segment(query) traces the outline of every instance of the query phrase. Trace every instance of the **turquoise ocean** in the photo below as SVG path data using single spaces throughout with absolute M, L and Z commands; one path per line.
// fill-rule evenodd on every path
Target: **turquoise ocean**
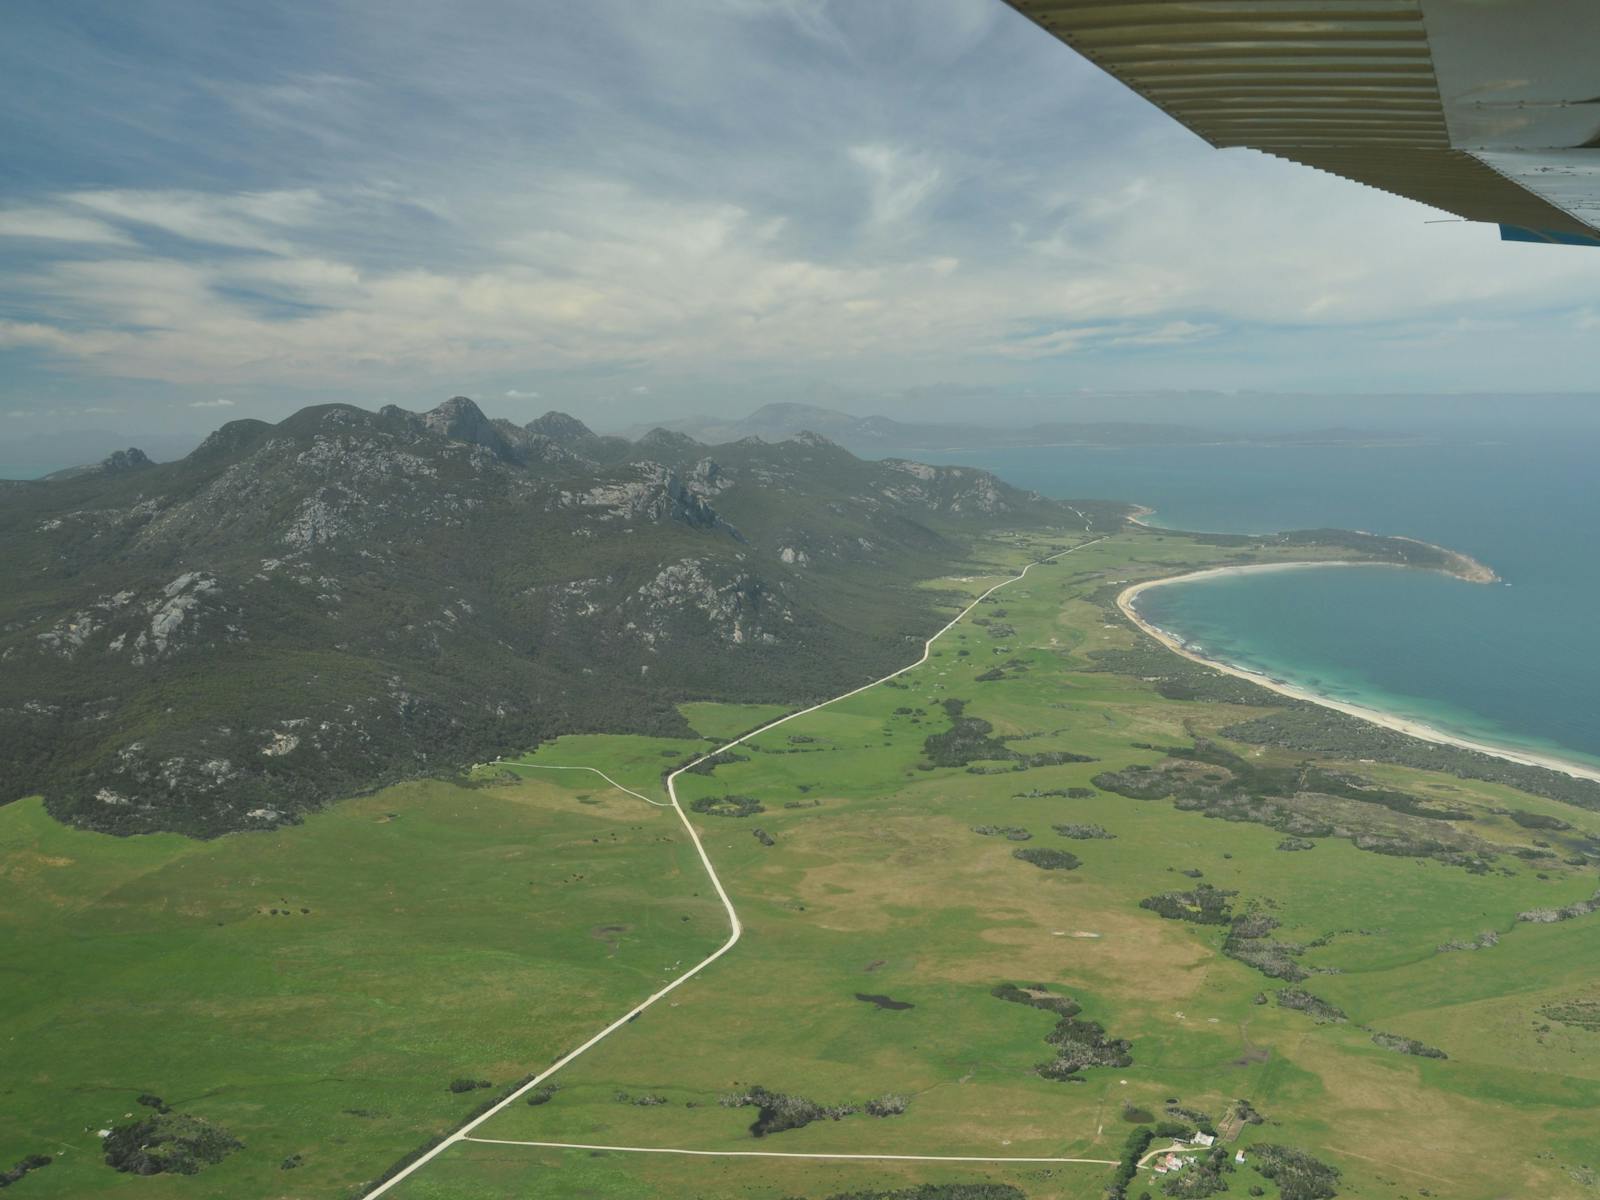
M 1332 526 L 1416 537 L 1467 552 L 1498 571 L 1504 585 L 1475 585 L 1434 573 L 1355 567 L 1222 577 L 1154 589 L 1139 598 L 1141 614 L 1214 657 L 1327 696 L 1418 720 L 1477 740 L 1600 764 L 1600 433 L 1495 435 L 1429 445 L 1264 447 L 1053 448 L 915 453 L 925 460 L 982 466 L 1014 484 L 1062 498 L 1101 497 L 1141 503 L 1157 510 L 1147 521 L 1171 528 L 1226 532 L 1259 532 Z

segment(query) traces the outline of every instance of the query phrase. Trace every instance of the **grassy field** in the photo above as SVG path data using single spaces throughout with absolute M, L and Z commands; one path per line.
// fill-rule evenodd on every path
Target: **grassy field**
M 763 810 L 747 817 L 691 814 L 747 928 L 736 950 L 563 1071 L 548 1103 L 514 1106 L 477 1131 L 482 1138 L 751 1151 L 1117 1158 L 1128 1131 L 1172 1102 L 1219 1119 L 1242 1097 L 1267 1117 L 1228 1143 L 1247 1153 L 1229 1188 L 1279 1193 L 1253 1169 L 1252 1143 L 1294 1144 L 1342 1171 L 1339 1193 L 1376 1197 L 1599 1197 L 1600 1033 L 1547 1015 L 1600 994 L 1600 914 L 1550 925 L 1517 924 L 1516 913 L 1586 899 L 1597 887 L 1594 867 L 1516 857 L 1542 836 L 1507 819 L 1507 807 L 1561 818 L 1595 835 L 1600 817 L 1490 784 L 1372 764 L 1343 764 L 1369 780 L 1467 809 L 1473 834 L 1498 848 L 1495 869 L 1479 875 L 1434 859 L 1370 853 L 1337 836 L 1285 853 L 1281 831 L 1108 793 L 1091 782 L 1261 710 L 1163 699 L 1145 681 L 1093 669 L 1092 651 L 1132 646 L 1140 635 L 1105 611 L 1108 583 L 1223 560 L 1224 548 L 1140 534 L 1085 549 L 1001 592 L 943 640 L 917 672 L 757 737 L 713 773 L 680 777 L 681 798 L 753 797 Z M 613 791 L 594 776 L 482 768 L 478 787 L 420 783 L 343 803 L 291 830 L 198 843 L 163 837 L 121 840 L 63 830 L 30 802 L 0 810 L 0 947 L 5 965 L 0 1155 L 63 1154 L 19 1185 L 18 1196 L 340 1197 L 492 1094 L 449 1092 L 456 1076 L 509 1084 L 593 1032 L 721 942 L 724 920 L 675 815 Z M 454 1147 L 390 1194 L 412 1200 L 481 1196 L 821 1198 L 945 1181 L 1009 1183 L 1033 1198 L 1099 1196 L 1111 1168 L 1087 1165 L 1010 1167 L 692 1159 L 471 1143 Z M 230 1129 L 246 1148 L 194 1177 L 127 1178 L 98 1164 L 96 1133 L 147 1091 Z M 1281 922 L 1273 937 L 1302 946 L 1303 987 L 1347 1015 L 1327 1024 L 1271 1001 L 1283 984 L 1220 952 L 1227 928 L 1160 918 L 1139 900 L 1205 882 Z M 1041 1078 L 1055 1015 L 990 994 L 1001 983 L 1046 985 L 1131 1046 L 1131 1066 L 1085 1068 L 1078 1083 Z M 659 774 L 706 743 L 592 736 L 551 742 L 528 762 L 601 767 L 627 786 L 660 798 Z M 833 1106 L 903 1095 L 903 1115 L 846 1115 L 755 1139 L 756 1109 L 719 1103 L 756 1085 Z M 949 731 L 952 698 L 1012 754 L 1072 753 L 1094 760 L 1037 766 L 1000 756 L 932 767 L 924 740 Z M 732 736 L 776 714 L 762 707 L 692 705 L 683 711 L 702 736 Z M 1415 1038 L 1449 1054 L 1442 1061 L 1380 1049 L 1373 1033 Z M 1077 870 L 1043 870 L 1012 855 L 1017 848 L 1070 850 Z M 1019 539 L 992 547 L 997 572 L 1039 549 Z M 1299 756 L 1233 745 L 1256 765 L 1292 765 Z M 1492 930 L 1499 944 L 1468 952 L 1438 948 Z M 1074 841 L 1054 825 L 1099 826 L 1113 837 Z M 940 582 L 974 595 L 996 577 Z M 1026 829 L 1025 843 L 975 829 Z
M 490 1093 L 448 1091 L 458 1076 L 505 1086 L 587 1034 L 595 1013 L 635 1003 L 678 961 L 694 961 L 723 936 L 721 906 L 696 896 L 704 877 L 675 815 L 614 791 L 594 776 L 549 774 L 513 784 L 468 788 L 440 782 L 405 785 L 337 805 L 296 828 L 201 843 L 170 835 L 123 839 L 66 829 L 30 800 L 0 809 L 0 1025 L 5 1067 L 0 1076 L 0 1163 L 45 1153 L 57 1160 L 15 1186 L 18 1196 L 246 1197 L 346 1195 L 435 1130 L 446 1129 Z M 221 1125 L 246 1148 L 193 1177 L 120 1175 L 100 1163 L 96 1132 L 136 1112 L 142 1092 Z M 681 757 L 685 743 L 610 738 L 601 757 L 619 780 L 643 791 L 655 787 L 663 750 Z M 575 739 L 565 760 L 583 758 L 587 739 Z

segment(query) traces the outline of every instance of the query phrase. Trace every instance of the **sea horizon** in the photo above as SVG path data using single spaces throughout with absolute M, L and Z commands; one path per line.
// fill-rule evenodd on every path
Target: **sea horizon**
M 1012 483 L 1060 498 L 1110 497 L 1154 510 L 1140 519 L 1153 528 L 1243 534 L 1332 526 L 1414 537 L 1469 554 L 1502 575 L 1500 584 L 1473 584 L 1433 572 L 1384 569 L 1267 573 L 1204 579 L 1151 590 L 1140 598 L 1142 616 L 1214 659 L 1333 700 L 1433 727 L 1444 734 L 1592 768 L 1600 765 L 1600 687 L 1583 665 L 1600 660 L 1600 631 L 1590 617 L 1590 598 L 1600 594 L 1600 565 L 1584 554 L 1575 533 L 1600 522 L 1600 500 L 1589 485 L 1593 462 L 1600 458 L 1600 435 L 1591 432 L 1512 435 L 1423 445 L 1268 447 L 1019 448 L 932 455 L 938 461 L 984 467 Z

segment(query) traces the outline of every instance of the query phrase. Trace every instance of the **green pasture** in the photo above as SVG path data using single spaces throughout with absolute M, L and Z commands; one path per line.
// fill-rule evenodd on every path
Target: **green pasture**
M 1163 701 L 1137 680 L 1084 671 L 1089 650 L 1129 644 L 1135 635 L 1082 598 L 1107 577 L 1058 582 L 1065 567 L 1130 576 L 1115 543 L 1031 572 L 945 638 L 921 670 L 761 735 L 738 749 L 747 759 L 679 780 L 679 796 L 753 795 L 766 810 L 749 818 L 694 817 L 748 930 L 736 952 L 562 1073 L 563 1090 L 547 1105 L 511 1109 L 481 1131 L 493 1138 L 749 1150 L 752 1112 L 717 1103 L 753 1083 L 837 1105 L 893 1091 L 913 1098 L 904 1116 L 817 1122 L 758 1143 L 784 1151 L 1117 1156 L 1127 1106 L 1158 1112 L 1168 1098 L 1220 1117 L 1234 1097 L 1248 1096 L 1273 1122 L 1240 1138 L 1298 1143 L 1336 1164 L 1366 1193 L 1400 1195 L 1432 1178 L 1436 1195 L 1582 1194 L 1570 1171 L 1592 1160 L 1583 1114 L 1600 1104 L 1600 1037 L 1538 1034 L 1537 1004 L 1600 977 L 1600 942 L 1582 922 L 1519 927 L 1518 911 L 1581 900 L 1595 889 L 1593 872 L 1515 864 L 1485 877 L 1431 860 L 1374 855 L 1332 837 L 1306 852 L 1280 853 L 1281 833 L 1113 795 L 1030 797 L 1022 793 L 1086 787 L 1098 772 L 1161 757 L 1129 743 L 1187 744 L 1196 729 L 1225 727 L 1245 710 Z M 1137 906 L 1143 896 L 1194 885 L 1185 870 L 1266 906 L 1283 924 L 1276 936 L 1301 943 L 1327 939 L 1301 960 L 1316 973 L 1300 985 L 1347 1012 L 1348 1022 L 1317 1026 L 1306 1014 L 1254 1001 L 1284 985 L 1218 953 L 1224 931 L 1164 920 Z M 1135 1047 L 1132 1067 L 1087 1069 L 1083 1084 L 1051 1083 L 1034 1075 L 1053 1017 L 992 998 L 990 987 L 1003 981 L 1050 983 Z M 941 702 L 955 697 L 1021 751 L 1066 750 L 1098 760 L 989 775 L 924 767 L 923 739 L 948 727 Z M 1482 834 L 1510 847 L 1528 844 L 1528 832 L 1490 811 L 1513 796 L 1522 809 L 1584 814 L 1489 785 L 1383 767 L 1387 785 L 1443 789 L 1483 821 Z M 1028 828 L 1031 846 L 1068 846 L 1084 860 L 1076 872 L 1043 872 L 1011 857 L 1017 844 L 971 831 L 990 825 Z M 1449 1053 L 1444 1062 L 1399 1055 L 1371 1043 L 1373 1031 L 1418 1038 Z M 1071 843 L 1050 831 L 1057 822 L 1102 824 L 1116 839 Z M 1503 937 L 1490 951 L 1439 953 L 1438 945 L 1492 929 Z M 1488 1132 L 1521 1150 L 1466 1168 Z M 856 994 L 881 994 L 913 1008 L 886 1011 Z M 978 682 L 999 660 L 1008 678 Z
M 458 1076 L 506 1086 L 586 1036 L 597 1014 L 623 1010 L 723 939 L 723 918 L 675 815 L 614 791 L 595 775 L 551 775 L 478 789 L 424 781 L 341 803 L 293 828 L 202 843 L 171 835 L 120 839 L 64 828 L 29 800 L 0 809 L 0 982 L 0 1160 L 7 1166 L 29 1154 L 52 1154 L 56 1161 L 15 1186 L 20 1197 L 154 1197 L 343 1196 L 432 1133 L 444 1131 L 492 1092 L 450 1093 Z M 136 1113 L 142 1092 L 227 1128 L 246 1148 L 198 1175 L 140 1178 L 117 1174 L 100 1164 L 97 1131 Z M 648 786 L 661 750 L 684 744 L 613 738 L 608 766 L 622 780 Z
M 1034 570 L 975 609 L 915 672 L 754 737 L 716 770 L 678 778 L 682 801 L 750 796 L 763 810 L 747 817 L 690 814 L 747 928 L 735 950 L 561 1072 L 548 1103 L 515 1105 L 476 1131 L 483 1138 L 715 1150 L 1116 1158 L 1139 1110 L 1159 1115 L 1169 1099 L 1219 1118 L 1242 1096 L 1268 1117 L 1232 1142 L 1296 1144 L 1343 1171 L 1342 1193 L 1373 1197 L 1600 1197 L 1587 1171 L 1600 1170 L 1600 1036 L 1542 1011 L 1600 994 L 1600 915 L 1544 926 L 1516 922 L 1518 912 L 1586 899 L 1599 883 L 1593 869 L 1515 857 L 1541 837 L 1508 819 L 1511 808 L 1558 816 L 1595 835 L 1600 816 L 1494 785 L 1377 764 L 1341 764 L 1372 781 L 1468 809 L 1472 834 L 1503 849 L 1490 873 L 1363 851 L 1339 837 L 1286 853 L 1281 832 L 1095 789 L 1095 775 L 1145 763 L 1262 710 L 1164 699 L 1144 680 L 1098 671 L 1090 655 L 1140 637 L 1108 610 L 1111 584 L 1224 560 L 1229 551 L 1174 536 L 1115 538 Z M 422 782 L 343 802 L 293 828 L 202 843 L 169 836 L 119 840 L 60 827 L 32 801 L 0 809 L 0 1045 L 0 1168 L 28 1153 L 61 1155 L 18 1185 L 17 1196 L 347 1197 L 408 1150 L 588 1036 L 722 942 L 726 921 L 676 814 L 617 792 L 594 774 L 538 769 L 588 765 L 659 801 L 662 772 L 709 748 L 705 741 L 594 736 L 560 738 L 517 762 L 478 767 L 470 783 Z M 455 1146 L 391 1193 L 406 1200 L 482 1197 L 809 1197 L 944 1182 L 1008 1182 L 1035 1199 L 1098 1197 L 1111 1168 L 704 1159 L 471 1143 Z M 1221 953 L 1225 928 L 1162 919 L 1138 901 L 1205 882 L 1270 911 L 1312 975 L 1300 984 L 1349 1018 L 1326 1025 L 1270 1001 L 1282 984 Z M 194 1177 L 117 1176 L 98 1162 L 96 1131 L 132 1112 L 142 1091 L 228 1128 L 246 1148 Z M 1087 1068 L 1075 1084 L 1040 1078 L 1053 1015 L 990 995 L 997 983 L 1045 984 L 1132 1045 L 1132 1066 Z M 824 1120 L 756 1140 L 753 1110 L 719 1103 L 756 1085 L 834 1105 L 905 1095 L 904 1115 Z M 952 698 L 1016 753 L 1065 752 L 1094 760 L 1017 768 L 1010 758 L 930 768 L 923 742 L 949 729 Z M 970 575 L 936 581 L 951 611 L 1052 543 L 1018 534 L 979 547 Z M 680 708 L 701 738 L 737 736 L 784 710 L 697 702 Z M 1019 846 L 1072 850 L 1081 867 L 1047 872 L 1012 856 Z M 1373 1045 L 1374 1031 L 1420 1039 L 1449 1058 L 1415 1058 Z M 1232 1193 L 1276 1190 L 1247 1164 L 1229 1179 Z M 1054 824 L 1101 825 L 1113 839 L 1067 840 Z M 1295 755 L 1233 745 L 1252 762 L 1291 765 Z M 491 1080 L 497 1092 L 450 1093 L 456 1077 Z M 1500 940 L 1485 950 L 1441 952 L 1488 930 Z M 974 832 L 974 827 L 1026 828 L 1026 843 Z

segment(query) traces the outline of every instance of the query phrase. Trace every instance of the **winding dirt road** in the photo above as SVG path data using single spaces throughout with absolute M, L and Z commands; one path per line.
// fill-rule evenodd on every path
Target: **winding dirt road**
M 471 1119 L 391 1177 L 364 1193 L 361 1200 L 376 1200 L 457 1144 L 464 1141 L 499 1141 L 470 1137 L 472 1131 L 484 1125 L 553 1075 L 730 952 L 738 944 L 743 932 L 743 925 L 695 829 L 678 799 L 675 782 L 682 773 L 767 731 L 864 692 L 918 668 L 928 661 L 935 644 L 995 592 L 1026 577 L 1034 566 L 1050 562 L 1107 539 L 1101 535 L 1026 565 L 1021 571 L 989 587 L 925 642 L 922 653 L 915 661 L 883 677 L 767 723 L 675 769 L 665 779 L 670 804 L 685 829 L 728 916 L 730 931 L 726 940 L 706 958 L 671 981 L 534 1076 L 483 1113 Z M 954 1159 L 935 1155 L 807 1155 L 775 1153 L 702 1151 L 627 1146 L 595 1147 L 561 1143 L 511 1143 L 584 1150 L 606 1149 L 620 1152 L 717 1156 L 810 1157 L 832 1159 L 859 1157 L 868 1159 L 939 1162 L 958 1161 L 1001 1163 L 1079 1162 L 1115 1165 L 1114 1161 L 1091 1159 L 989 1158 Z M 654 804 L 658 803 L 613 781 L 593 767 L 554 767 L 545 769 L 588 770 L 601 775 L 622 791 Z M 1085 532 L 1091 532 L 1086 518 Z

